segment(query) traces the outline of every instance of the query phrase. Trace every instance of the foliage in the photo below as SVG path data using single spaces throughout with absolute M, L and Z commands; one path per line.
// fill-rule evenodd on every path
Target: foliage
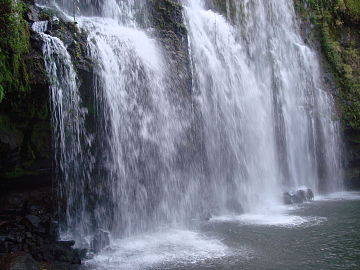
M 23 3 L 12 0 L 0 0 L 0 104 L 7 92 L 16 91 L 25 91 L 29 89 L 26 67 L 23 59 L 25 54 L 29 51 L 29 32 L 28 25 L 22 15 L 25 7 Z
M 317 27 L 323 53 L 327 59 L 338 86 L 338 102 L 345 128 L 360 129 L 360 58 L 359 37 L 360 0 L 294 0 L 301 16 L 307 16 Z
M 344 3 L 346 8 L 352 17 L 359 21 L 360 18 L 360 1 L 358 0 L 345 0 Z

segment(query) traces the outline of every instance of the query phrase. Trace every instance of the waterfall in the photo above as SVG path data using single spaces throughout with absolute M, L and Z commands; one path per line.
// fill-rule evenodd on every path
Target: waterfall
M 202 1 L 188 1 L 185 12 L 191 43 L 195 85 L 205 122 L 205 141 L 210 164 L 212 181 L 215 190 L 220 191 L 219 200 L 225 203 L 232 195 L 248 211 L 253 211 L 279 199 L 281 192 L 305 186 L 317 192 L 327 192 L 337 190 L 341 181 L 340 150 L 338 121 L 331 120 L 335 116 L 333 99 L 322 87 L 317 55 L 301 40 L 296 24 L 296 18 L 292 1 L 281 0 L 265 1 L 252 0 L 242 1 L 226 2 L 227 18 L 206 8 Z M 234 9 L 235 16 L 230 16 L 229 8 Z
M 72 238 L 83 242 L 86 236 L 94 235 L 99 229 L 110 232 L 113 237 L 119 238 L 158 228 L 163 225 L 184 225 L 207 214 L 235 213 L 263 211 L 273 204 L 282 204 L 282 193 L 306 186 L 318 193 L 335 191 L 341 187 L 341 175 L 339 123 L 335 120 L 334 101 L 323 87 L 317 54 L 304 43 L 298 31 L 292 0 L 260 0 L 226 1 L 224 15 L 216 12 L 216 2 L 196 0 L 182 1 L 184 20 L 188 33 L 191 92 L 184 94 L 172 76 L 179 71 L 168 58 L 166 47 L 161 44 L 150 25 L 150 15 L 146 1 L 88 0 L 78 4 L 75 13 L 79 28 L 86 32 L 88 56 L 93 62 L 93 79 L 85 95 L 93 97 L 92 120 L 83 104 L 71 58 L 64 44 L 57 38 L 46 34 L 46 22 L 34 22 L 33 29 L 41 34 L 44 44 L 45 65 L 51 81 L 53 135 L 60 195 L 65 213 L 62 218 L 64 231 Z M 66 16 L 71 17 L 74 2 L 60 0 L 50 1 L 53 8 L 61 10 Z M 49 6 L 48 1 L 39 1 Z
M 195 163 L 186 159 L 186 149 L 192 147 L 190 133 L 193 114 L 191 105 L 178 100 L 178 94 L 171 91 L 176 88 L 175 83 L 170 79 L 170 64 L 164 56 L 163 50 L 144 23 L 141 27 L 136 19 L 136 14 L 142 13 L 145 17 L 146 10 L 145 6 L 131 1 L 105 1 L 97 8 L 92 9 L 96 17 L 88 17 L 88 11 L 81 11 L 77 18 L 78 26 L 87 33 L 88 56 L 94 62 L 93 86 L 85 91 L 87 96 L 94 96 L 94 120 L 89 119 L 87 112 L 83 111 L 75 75 L 70 58 L 62 44 L 61 52 L 44 52 L 48 65 L 52 64 L 52 68 L 67 71 L 64 75 L 48 69 L 51 78 L 55 74 L 63 78 L 57 77 L 52 90 L 55 96 L 65 92 L 74 95 L 71 99 L 63 98 L 64 104 L 59 105 L 59 99 L 53 99 L 54 117 L 55 155 L 60 157 L 57 161 L 61 174 L 59 178 L 61 196 L 66 204 L 65 210 L 66 214 L 62 219 L 63 234 L 85 245 L 89 240 L 85 237 L 96 234 L 98 230 L 107 231 L 114 237 L 122 237 L 156 228 L 163 224 L 182 224 L 194 216 L 199 208 L 200 179 L 204 179 Z M 64 17 L 70 6 L 60 1 L 52 3 L 53 7 L 64 11 Z M 61 43 L 58 39 L 42 33 L 45 39 Z M 51 53 L 60 55 L 59 59 L 53 57 Z M 76 114 L 72 119 L 68 112 Z
M 150 37 L 142 30 L 137 28 L 135 22 L 131 22 L 126 25 L 116 18 L 103 18 L 93 19 L 84 18 L 79 21 L 81 26 L 89 33 L 88 40 L 90 56 L 100 64 L 96 69 L 95 91 L 97 107 L 97 132 L 100 137 L 98 143 L 102 146 L 97 155 L 102 157 L 99 163 L 97 178 L 102 180 L 96 184 L 97 193 L 96 219 L 101 222 L 101 227 L 111 228 L 114 235 L 129 235 L 135 232 L 146 230 L 149 224 L 157 224 L 161 222 L 171 222 L 175 219 L 182 220 L 178 216 L 183 209 L 180 205 L 183 198 L 175 187 L 186 189 L 187 182 L 175 164 L 178 146 L 188 124 L 171 100 L 169 91 L 170 87 L 165 79 L 168 75 L 162 53 L 156 41 Z
M 43 43 L 43 52 L 46 70 L 50 81 L 51 111 L 52 132 L 54 145 L 55 173 L 58 180 L 58 192 L 59 200 L 64 200 L 66 203 L 61 203 L 62 207 L 65 204 L 65 214 L 63 208 L 59 212 L 60 215 L 65 215 L 66 223 L 64 226 L 73 228 L 81 235 L 85 233 L 84 229 L 86 224 L 90 222 L 85 214 L 85 196 L 84 191 L 86 182 L 90 177 L 92 170 L 91 162 L 92 158 L 89 149 L 92 142 L 91 136 L 86 132 L 85 125 L 85 119 L 87 111 L 82 105 L 81 99 L 77 82 L 77 76 L 73 66 L 71 57 L 62 41 L 58 38 L 45 33 L 48 27 L 48 21 L 33 22 L 32 29 L 41 36 Z

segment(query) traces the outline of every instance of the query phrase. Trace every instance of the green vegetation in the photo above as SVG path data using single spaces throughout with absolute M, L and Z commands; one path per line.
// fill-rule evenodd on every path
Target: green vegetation
M 22 2 L 17 3 L 13 0 L 0 0 L 0 104 L 8 92 L 25 91 L 29 89 L 28 82 L 28 77 L 25 63 L 23 59 L 25 54 L 29 51 L 29 32 L 28 25 L 22 16 L 25 6 Z
M 360 18 L 360 1 L 358 0 L 345 0 L 344 3 L 346 8 L 349 13 L 355 20 L 359 20 Z
M 299 14 L 303 17 L 308 17 L 317 28 L 322 49 L 338 86 L 338 103 L 345 128 L 360 129 L 360 22 L 360 0 L 294 0 Z
M 37 35 L 33 34 L 34 46 L 30 42 L 30 33 L 29 24 L 26 20 L 26 15 L 32 2 L 27 0 L 0 0 L 0 179 L 14 178 L 24 176 L 41 174 L 44 167 L 51 167 L 46 162 L 51 162 L 51 131 L 50 126 L 48 80 L 40 46 L 36 42 L 40 41 Z

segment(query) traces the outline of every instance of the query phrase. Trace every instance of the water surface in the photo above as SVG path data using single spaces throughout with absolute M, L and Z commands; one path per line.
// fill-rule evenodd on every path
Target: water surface
M 194 230 L 164 229 L 156 233 L 143 235 L 114 242 L 111 248 L 107 249 L 90 261 L 86 262 L 86 269 L 214 269 L 272 269 L 276 270 L 285 269 L 289 270 L 306 269 L 360 269 L 360 193 L 340 193 L 325 197 L 318 197 L 313 203 L 307 203 L 297 207 L 270 209 L 261 213 L 238 216 L 224 216 L 214 217 L 210 222 L 194 222 Z

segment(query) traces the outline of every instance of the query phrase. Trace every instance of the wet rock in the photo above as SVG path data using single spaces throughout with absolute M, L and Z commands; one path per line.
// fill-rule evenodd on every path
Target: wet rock
M 57 241 L 58 234 L 57 232 L 58 224 L 52 220 L 53 216 L 53 209 L 49 203 L 48 191 L 41 192 L 37 191 L 23 193 L 15 203 L 11 200 L 6 199 L 13 197 L 14 193 L 7 194 L 1 198 L 3 203 L 11 208 L 5 208 L 0 210 L 0 253 L 4 254 L 14 252 L 25 252 L 31 255 L 33 259 L 39 262 L 45 262 L 49 264 L 65 264 L 64 269 L 75 269 L 75 265 L 79 265 L 82 258 L 86 255 L 86 250 L 77 250 L 72 248 L 76 242 L 72 241 Z M 14 206 L 19 209 L 13 209 Z
M 300 203 L 304 202 L 305 200 L 306 202 L 306 194 L 305 190 L 299 189 L 301 190 L 297 190 L 295 196 L 299 202 Z
M 45 259 L 46 257 L 46 261 L 55 261 L 66 262 L 72 264 L 81 264 L 81 260 L 79 252 L 77 250 L 73 249 L 68 245 L 72 243 L 59 242 L 58 243 L 49 245 L 48 244 L 47 249 L 43 249 L 43 255 Z
M 39 19 L 39 14 L 38 10 L 34 5 L 34 3 L 30 3 L 35 1 L 30 0 L 26 0 L 28 1 L 30 5 L 28 6 L 28 10 L 26 14 L 26 17 L 27 21 L 34 22 L 34 21 L 38 21 Z
M 52 30 L 59 30 L 60 28 L 60 22 L 59 18 L 58 18 L 55 16 L 53 16 L 49 22 L 49 28 Z
M 65 247 L 71 247 L 75 245 L 75 241 L 73 240 L 69 240 L 71 241 L 57 241 L 56 243 L 59 245 L 61 245 Z
M 284 204 L 288 205 L 293 204 L 293 200 L 292 196 L 289 192 L 285 192 L 283 195 L 283 200 Z
M 3 257 L 0 262 L 0 269 L 5 270 L 41 270 L 36 262 L 32 257 L 32 256 L 24 252 L 20 252 L 18 253 L 9 254 Z
M 312 201 L 314 198 L 314 194 L 312 190 L 311 189 L 307 189 L 306 192 L 306 198 L 308 201 Z
M 39 227 L 40 219 L 39 217 L 32 215 L 28 215 L 25 217 L 28 222 L 34 227 L 37 228 Z
M 110 245 L 110 237 L 109 232 L 103 230 L 99 230 L 94 236 L 92 241 L 91 242 L 91 247 L 92 251 L 96 253 L 98 252 L 105 247 Z
M 300 189 L 295 192 L 287 192 L 283 193 L 283 203 L 287 205 L 293 204 L 297 204 L 302 203 L 313 200 L 314 199 L 314 195 L 312 190 L 308 188 L 306 189 Z

